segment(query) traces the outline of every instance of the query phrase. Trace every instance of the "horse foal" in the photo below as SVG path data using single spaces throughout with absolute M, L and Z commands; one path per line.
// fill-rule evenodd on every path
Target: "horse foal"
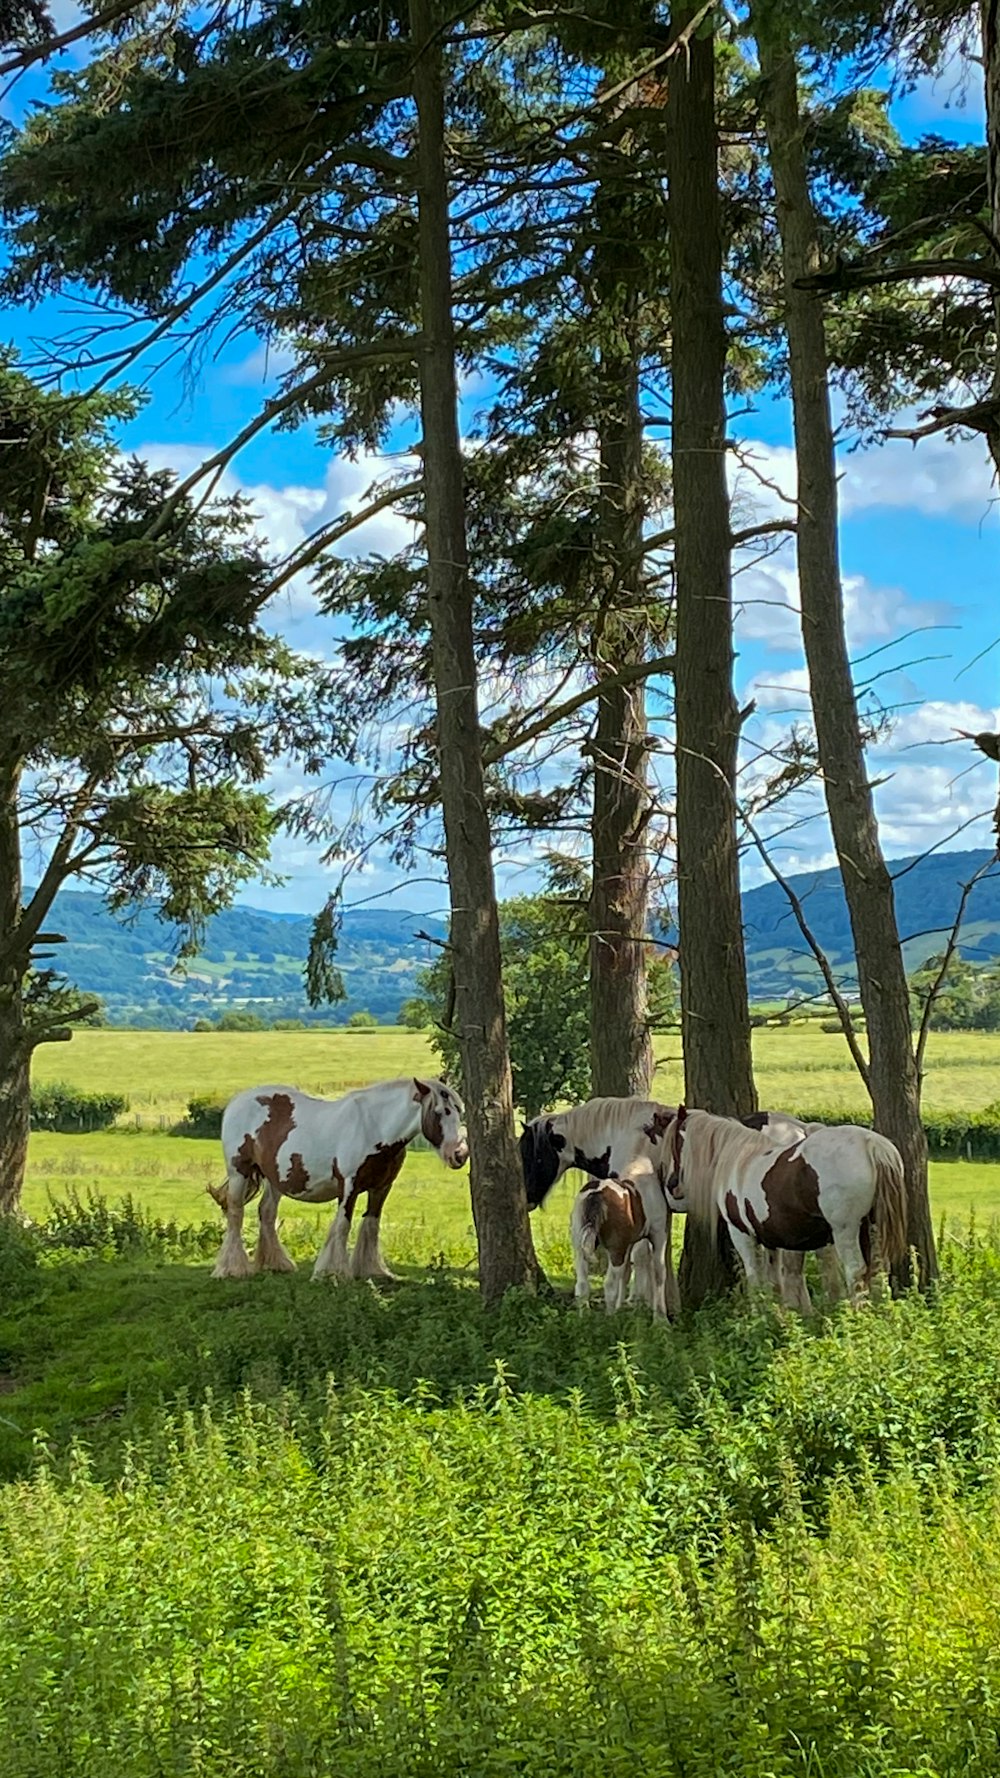
M 657 1306 L 648 1226 L 641 1193 L 629 1179 L 588 1180 L 574 1201 L 570 1219 L 570 1233 L 576 1273 L 575 1296 L 579 1309 L 587 1308 L 590 1298 L 590 1273 L 600 1248 L 608 1256 L 604 1290 L 606 1310 L 611 1314 L 624 1306 L 628 1284 L 635 1261 L 634 1301 L 646 1301 L 655 1313 Z

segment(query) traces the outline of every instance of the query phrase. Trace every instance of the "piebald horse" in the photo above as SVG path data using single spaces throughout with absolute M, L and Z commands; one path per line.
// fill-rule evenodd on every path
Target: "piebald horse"
M 337 1201 L 338 1210 L 311 1276 L 391 1278 L 379 1249 L 380 1219 L 389 1191 L 402 1166 L 408 1144 L 421 1132 L 451 1169 L 461 1168 L 468 1157 L 463 1104 L 454 1090 L 441 1080 L 401 1077 L 354 1091 L 333 1102 L 308 1095 L 291 1086 L 266 1086 L 244 1091 L 228 1103 L 221 1120 L 226 1169 L 225 1185 L 208 1190 L 227 1215 L 226 1235 L 212 1275 L 217 1278 L 244 1278 L 256 1269 L 290 1273 L 297 1268 L 276 1234 L 277 1208 L 282 1195 L 307 1205 Z M 258 1244 L 252 1265 L 241 1234 L 245 1206 L 261 1190 Z M 355 1203 L 366 1193 L 367 1207 L 351 1260 L 348 1255 L 348 1239 Z
M 656 1166 L 662 1186 L 665 1157 L 664 1136 L 676 1110 L 659 1102 L 632 1098 L 602 1097 L 563 1112 L 540 1115 L 523 1126 L 519 1148 L 529 1211 L 540 1206 L 563 1173 L 575 1167 L 593 1180 L 618 1178 L 633 1160 L 649 1160 Z M 671 1255 L 672 1218 L 669 1204 L 665 1223 L 654 1202 L 650 1204 L 658 1229 L 662 1223 L 660 1252 L 652 1257 L 663 1270 L 665 1310 L 672 1315 L 679 1312 L 679 1296 Z M 818 1126 L 807 1125 L 783 1112 L 758 1112 L 743 1121 L 748 1128 L 766 1130 L 774 1143 L 791 1143 Z M 803 1273 L 804 1253 L 782 1254 L 783 1290 L 803 1312 L 810 1312 L 811 1305 Z M 842 1279 L 835 1252 L 819 1255 L 823 1286 L 831 1296 L 842 1295 Z M 636 1251 L 636 1295 L 642 1280 L 643 1251 Z
M 870 1283 L 875 1262 L 873 1235 L 877 1238 L 880 1262 L 889 1267 L 905 1255 L 907 1198 L 905 1174 L 900 1154 L 887 1137 L 854 1125 L 816 1128 L 790 1145 L 775 1144 L 771 1132 L 750 1130 L 737 1122 L 680 1106 L 666 1131 L 667 1164 L 665 1187 L 670 1206 L 713 1228 L 721 1218 L 742 1261 L 749 1287 L 783 1284 L 773 1262 L 779 1250 L 816 1251 L 832 1245 L 844 1270 L 850 1302 L 857 1303 Z

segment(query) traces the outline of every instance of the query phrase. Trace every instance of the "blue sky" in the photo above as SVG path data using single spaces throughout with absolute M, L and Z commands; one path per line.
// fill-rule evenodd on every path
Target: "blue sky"
M 988 843 L 996 769 L 985 763 L 965 772 L 975 756 L 963 745 L 946 745 L 954 728 L 1000 727 L 1000 531 L 987 456 L 979 442 L 935 439 L 916 447 L 900 441 L 842 454 L 842 557 L 852 650 L 861 677 L 879 672 L 877 695 L 898 713 L 894 732 L 871 756 L 884 843 L 891 857 L 943 842 L 958 849 Z M 755 696 L 758 710 L 747 726 L 743 784 L 749 796 L 763 760 L 794 718 L 808 715 L 797 617 L 793 550 L 786 544 L 767 560 L 738 564 L 737 689 L 741 702 Z M 176 365 L 154 378 L 146 407 L 125 436 L 128 449 L 186 472 L 230 438 L 256 411 L 274 379 L 261 345 L 251 335 L 229 341 L 218 360 L 202 366 L 189 389 Z M 337 460 L 305 430 L 260 436 L 242 453 L 228 482 L 249 492 L 270 545 L 282 555 L 317 525 L 357 505 L 386 462 Z M 738 421 L 742 461 L 734 480 L 766 518 L 785 512 L 794 487 L 788 407 L 765 397 Z M 955 62 L 938 82 L 924 81 L 892 111 L 897 126 L 908 140 L 930 131 L 972 142 L 983 139 L 979 70 Z M 312 913 L 332 886 L 316 847 L 280 839 L 274 862 L 289 880 L 279 889 L 252 884 L 240 898 L 253 905 Z M 777 858 L 785 871 L 834 862 L 820 797 L 810 792 L 772 822 Z M 438 867 L 422 865 L 418 880 L 404 878 L 377 852 L 370 869 L 351 880 L 347 901 L 387 895 L 400 906 L 443 911 L 447 897 Z M 293 644 L 322 652 L 330 648 L 330 630 L 301 586 L 282 596 L 273 618 Z M 30 345 L 62 333 L 70 318 L 67 303 L 49 302 L 33 314 L 5 314 L 3 334 L 30 356 Z M 534 882 L 534 856 L 523 847 L 497 860 L 500 892 L 521 892 Z M 355 547 L 390 552 L 410 533 L 389 513 L 358 534 Z M 35 76 L 8 103 L 8 116 L 42 88 Z M 463 400 L 463 423 L 471 428 L 478 402 L 472 389 Z M 761 867 L 750 853 L 744 870 L 747 884 L 760 880 Z M 293 788 L 293 774 L 278 772 L 275 785 L 282 794 Z M 669 765 L 662 790 L 669 803 Z

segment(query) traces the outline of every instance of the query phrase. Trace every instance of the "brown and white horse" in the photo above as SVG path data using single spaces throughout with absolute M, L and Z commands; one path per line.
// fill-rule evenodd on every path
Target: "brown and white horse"
M 595 1179 L 618 1178 L 633 1160 L 649 1160 L 656 1166 L 662 1185 L 665 1158 L 664 1137 L 676 1110 L 657 1101 L 606 1097 L 593 1099 L 567 1111 L 541 1115 L 524 1125 L 519 1144 L 529 1211 L 540 1206 L 563 1173 L 575 1167 Z M 759 1112 L 743 1120 L 747 1128 L 767 1130 L 773 1143 L 791 1143 L 814 1128 L 782 1112 Z M 671 1255 L 672 1222 L 669 1203 L 658 1255 L 654 1246 L 653 1257 L 663 1269 L 665 1309 L 671 1316 L 680 1311 L 679 1296 Z M 797 1252 L 782 1255 L 783 1288 L 789 1300 L 806 1313 L 811 1307 L 803 1273 L 804 1254 Z M 830 1295 L 842 1294 L 842 1280 L 835 1252 L 819 1256 L 823 1285 Z M 644 1256 L 640 1254 L 636 1268 L 638 1288 Z
M 876 1236 L 883 1265 L 899 1261 L 906 1251 L 906 1182 L 902 1159 L 893 1144 L 876 1132 L 852 1125 L 816 1128 L 789 1146 L 776 1145 L 770 1132 L 749 1129 L 737 1122 L 680 1106 L 665 1135 L 668 1158 L 665 1187 L 670 1206 L 713 1228 L 720 1218 L 728 1230 L 751 1286 L 773 1287 L 785 1283 L 775 1263 L 781 1250 L 804 1253 L 833 1246 L 845 1273 L 849 1299 L 855 1303 L 870 1283 L 875 1260 L 871 1237 Z
M 450 1168 L 461 1168 L 468 1157 L 463 1104 L 454 1090 L 441 1080 L 401 1077 L 354 1091 L 333 1102 L 310 1096 L 290 1086 L 264 1086 L 242 1092 L 226 1106 L 221 1125 L 227 1175 L 225 1185 L 208 1189 L 227 1215 L 226 1235 L 212 1276 L 219 1278 L 243 1278 L 255 1270 L 289 1272 L 297 1269 L 277 1236 L 276 1217 L 281 1196 L 309 1205 L 337 1201 L 338 1211 L 312 1273 L 314 1280 L 327 1275 L 390 1278 L 379 1249 L 380 1219 L 388 1193 L 402 1165 L 409 1142 L 421 1132 Z M 244 1206 L 262 1189 L 257 1249 L 252 1266 L 242 1238 Z M 368 1202 L 351 1262 L 347 1242 L 355 1203 L 365 1193 Z
M 665 1305 L 656 1285 L 651 1235 L 643 1200 L 661 1190 L 650 1161 L 644 1158 L 634 1161 L 615 1179 L 589 1179 L 574 1201 L 569 1222 L 575 1269 L 575 1297 L 579 1308 L 587 1308 L 590 1300 L 590 1273 L 600 1248 L 608 1257 L 603 1292 L 609 1314 L 623 1308 L 633 1264 L 635 1269 L 634 1302 L 645 1301 L 657 1315 L 663 1313 Z M 644 1174 L 647 1188 L 645 1195 L 640 1188 Z

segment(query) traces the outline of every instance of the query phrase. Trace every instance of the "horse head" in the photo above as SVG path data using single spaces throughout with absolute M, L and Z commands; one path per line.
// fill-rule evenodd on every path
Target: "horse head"
M 683 1134 L 687 1111 L 685 1105 L 680 1104 L 666 1132 L 664 1163 L 666 1176 L 663 1180 L 664 1190 L 668 1201 L 673 1200 L 674 1204 L 682 1204 L 684 1195 L 681 1184 L 681 1174 Z
M 539 1117 L 524 1125 L 519 1144 L 527 1203 L 530 1211 L 539 1207 L 564 1169 L 563 1152 L 566 1148 L 566 1137 L 554 1131 L 552 1118 Z
M 421 1132 L 439 1154 L 446 1165 L 453 1169 L 461 1168 L 468 1159 L 469 1153 L 465 1121 L 464 1105 L 455 1090 L 440 1079 L 425 1081 L 414 1078 L 415 1098 L 421 1105 Z

